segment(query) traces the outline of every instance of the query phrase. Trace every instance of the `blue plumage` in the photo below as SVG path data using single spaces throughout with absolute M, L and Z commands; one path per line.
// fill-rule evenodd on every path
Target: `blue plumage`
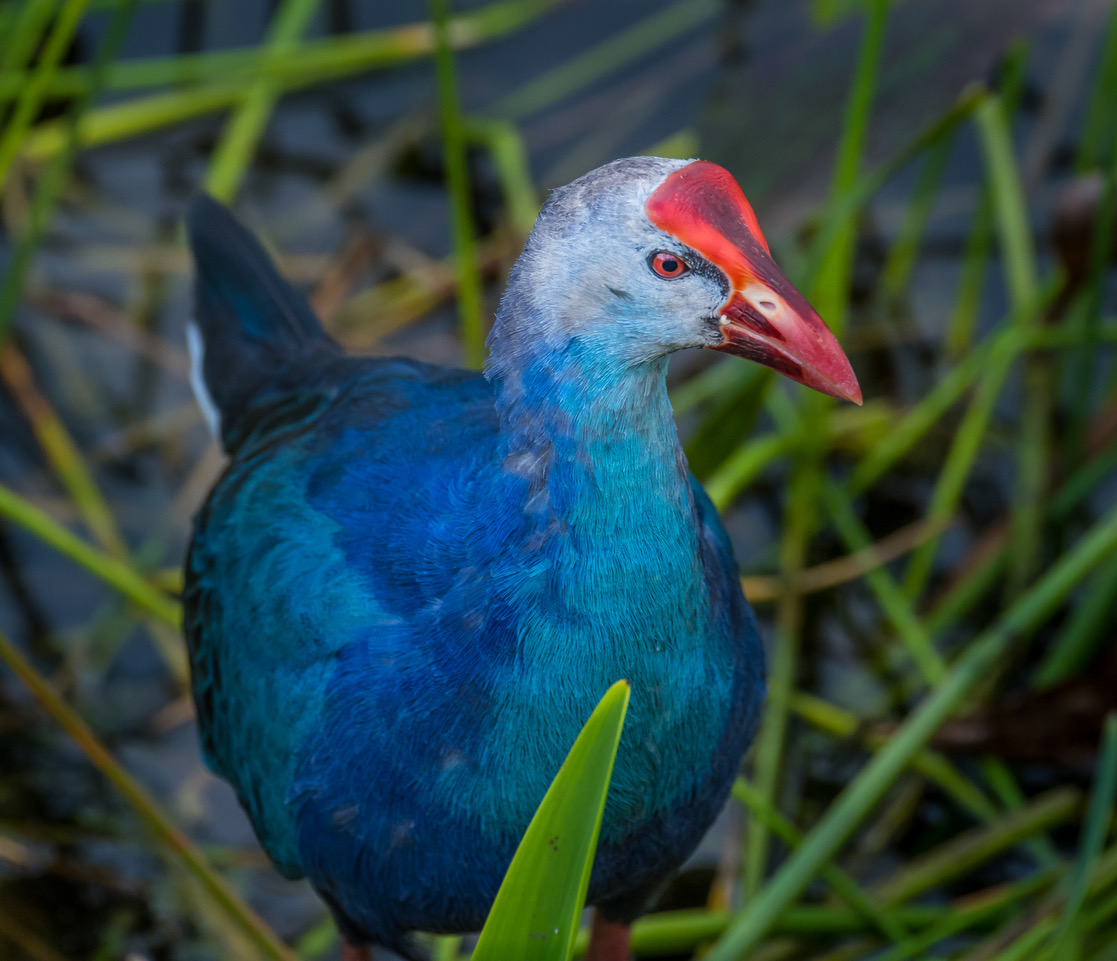
M 665 390 L 667 356 L 679 346 L 714 345 L 726 336 L 718 311 L 732 287 L 725 271 L 642 216 L 648 196 L 685 163 L 647 159 L 617 162 L 552 195 L 513 275 L 490 341 L 488 376 L 403 360 L 346 357 L 245 231 L 214 201 L 198 199 L 188 221 L 197 264 L 198 363 L 231 462 L 198 516 L 186 568 L 186 630 L 202 739 L 207 762 L 233 785 L 272 861 L 288 877 L 305 875 L 330 905 L 349 943 L 380 943 L 408 955 L 410 930 L 456 931 L 480 927 L 521 833 L 583 723 L 611 682 L 627 677 L 632 693 L 589 893 L 608 917 L 631 921 L 663 878 L 687 856 L 720 808 L 754 731 L 763 697 L 763 656 L 729 543 L 710 502 L 685 467 Z M 687 284 L 656 277 L 647 256 L 662 247 L 687 258 Z

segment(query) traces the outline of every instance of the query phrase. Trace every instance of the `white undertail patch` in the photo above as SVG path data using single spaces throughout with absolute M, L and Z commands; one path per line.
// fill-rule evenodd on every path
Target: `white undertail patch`
M 186 324 L 186 338 L 188 350 L 191 359 L 190 382 L 197 403 L 210 431 L 217 440 L 221 441 L 220 414 L 206 386 L 203 372 L 204 354 L 204 342 L 199 328 L 196 322 L 192 320 Z

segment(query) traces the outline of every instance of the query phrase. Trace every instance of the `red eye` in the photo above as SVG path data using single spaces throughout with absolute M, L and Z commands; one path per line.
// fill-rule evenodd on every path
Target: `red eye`
M 657 276 L 666 279 L 673 279 L 686 274 L 689 270 L 688 265 L 679 257 L 671 252 L 660 251 L 653 254 L 649 260 L 649 264 Z

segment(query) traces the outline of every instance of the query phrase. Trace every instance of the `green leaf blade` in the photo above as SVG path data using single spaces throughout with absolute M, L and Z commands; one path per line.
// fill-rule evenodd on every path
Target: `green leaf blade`
M 566 961 L 570 957 L 588 885 L 608 788 L 630 694 L 628 681 L 618 681 L 607 691 L 584 726 L 531 821 L 508 870 L 473 954 L 474 961 Z

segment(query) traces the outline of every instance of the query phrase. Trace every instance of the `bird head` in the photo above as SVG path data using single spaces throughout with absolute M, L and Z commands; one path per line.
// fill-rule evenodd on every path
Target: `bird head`
M 512 336 L 518 341 L 547 341 L 553 350 L 574 342 L 623 364 L 640 364 L 686 347 L 703 347 L 743 356 L 823 393 L 861 404 L 861 391 L 845 354 L 821 318 L 775 264 L 751 206 L 729 171 L 711 162 L 631 158 L 610 163 L 553 192 L 543 208 L 513 275 L 493 336 Z

